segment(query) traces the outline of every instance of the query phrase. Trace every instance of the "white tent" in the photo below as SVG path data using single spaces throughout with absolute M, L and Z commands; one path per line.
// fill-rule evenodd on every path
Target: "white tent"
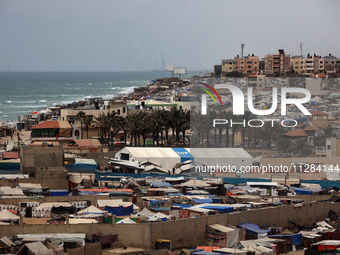
M 136 213 L 136 216 L 147 216 L 145 217 L 149 216 L 152 216 L 154 213 L 150 211 L 145 207 L 144 207 L 142 211 Z
M 20 216 L 18 216 L 10 212 L 6 209 L 0 212 L 0 221 L 16 221 L 20 219 Z
M 136 224 L 136 222 L 135 222 L 129 218 L 125 218 L 117 222 L 115 223 L 117 224 Z
M 115 158 L 118 159 L 124 159 L 135 162 L 136 160 L 141 162 L 149 160 L 158 164 L 163 168 L 167 170 L 171 170 L 176 164 L 181 162 L 181 158 L 178 153 L 177 153 L 171 148 L 160 148 L 130 147 L 126 147 L 116 153 Z
M 211 185 L 206 182 L 201 180 L 193 179 L 194 180 L 190 180 L 186 182 L 180 184 L 179 186 L 184 187 L 207 187 Z
M 96 207 L 92 205 L 91 206 L 85 209 L 78 212 L 78 214 L 102 214 L 105 212 Z
M 162 213 L 158 213 L 160 212 L 153 214 L 153 215 L 148 217 L 148 221 L 162 221 L 162 219 L 166 219 L 166 220 L 171 218 L 171 216 L 166 215 Z

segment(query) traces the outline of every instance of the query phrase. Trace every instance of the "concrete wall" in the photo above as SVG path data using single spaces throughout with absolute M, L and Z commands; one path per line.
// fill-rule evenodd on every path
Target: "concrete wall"
M 328 201 L 325 202 L 310 202 L 299 205 L 286 205 L 246 211 L 199 217 L 198 218 L 184 219 L 174 221 L 136 224 L 80 224 L 67 226 L 67 225 L 21 225 L 4 226 L 0 225 L 0 235 L 4 235 L 11 236 L 17 233 L 58 233 L 62 232 L 79 233 L 86 233 L 88 238 L 91 238 L 93 234 L 101 235 L 112 234 L 118 234 L 119 242 L 115 245 L 141 247 L 145 249 L 155 249 L 157 239 L 167 239 L 172 240 L 172 248 L 193 247 L 204 244 L 205 238 L 206 225 L 216 224 L 216 223 L 227 226 L 229 224 L 236 226 L 242 223 L 249 222 L 263 226 L 288 226 L 290 219 L 298 224 L 311 224 L 315 221 L 322 221 L 331 209 L 340 215 L 340 203 L 332 203 Z
M 23 146 L 20 151 L 21 157 L 21 165 L 20 167 L 21 173 L 35 172 L 37 168 L 44 167 L 64 167 L 64 158 L 63 149 L 60 147 L 33 146 L 32 146 Z

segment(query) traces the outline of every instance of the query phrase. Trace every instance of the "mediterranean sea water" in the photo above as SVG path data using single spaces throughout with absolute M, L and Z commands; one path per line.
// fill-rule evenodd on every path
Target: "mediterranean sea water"
M 82 100 L 88 97 L 101 97 L 109 99 L 120 94 L 127 94 L 133 92 L 134 88 L 148 85 L 153 80 L 160 78 L 171 77 L 171 73 L 159 71 L 152 71 L 148 72 L 0 72 L 0 120 L 4 121 L 6 126 L 9 122 L 14 122 L 18 120 L 18 116 L 30 114 L 35 111 L 39 111 L 51 106 L 66 104 Z M 189 78 L 199 72 L 188 72 L 184 77 Z

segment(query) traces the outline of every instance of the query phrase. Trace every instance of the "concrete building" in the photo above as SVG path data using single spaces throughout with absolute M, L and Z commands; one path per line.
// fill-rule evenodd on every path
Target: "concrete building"
M 265 55 L 265 73 L 268 75 L 283 75 L 287 73 L 290 69 L 290 55 L 285 53 L 283 49 L 279 49 L 278 54 L 274 55 L 274 54 Z
M 326 157 L 340 157 L 340 139 L 335 137 L 331 137 L 333 138 L 326 138 Z
M 291 64 L 293 71 L 297 74 L 298 74 L 302 75 L 306 73 L 306 59 L 301 56 L 293 56 L 291 60 Z
M 328 94 L 329 91 L 324 89 L 327 87 L 327 80 L 326 78 L 322 78 L 317 77 L 313 78 L 307 78 L 306 81 L 306 86 L 305 88 L 310 91 L 311 95 L 314 96 L 324 95 Z
M 226 60 L 222 60 L 222 73 L 226 73 L 236 71 L 236 61 L 233 59 L 224 59 Z
M 306 74 L 315 74 L 315 73 L 319 74 L 323 74 L 325 71 L 325 59 L 320 57 L 316 54 L 312 55 L 308 54 L 306 60 Z
M 339 73 L 340 67 L 340 58 L 337 58 L 331 54 L 328 54 L 330 55 L 324 57 L 325 63 L 324 67 L 325 73 L 329 74 L 327 75 L 335 74 Z
M 266 75 L 254 74 L 252 74 L 247 76 L 247 85 L 248 87 L 252 87 L 257 90 L 260 90 L 265 88 L 266 86 Z
M 244 74 L 254 74 L 259 72 L 260 68 L 260 61 L 258 57 L 253 54 L 247 54 L 249 55 L 242 58 L 238 56 L 233 59 L 230 59 L 222 60 L 222 72 L 225 73 L 236 71 L 240 72 Z
M 321 111 L 310 111 L 311 115 L 312 114 L 308 119 L 311 124 L 311 126 L 318 128 L 322 128 L 324 129 L 328 127 L 329 123 L 328 118 L 329 118 L 329 114 Z

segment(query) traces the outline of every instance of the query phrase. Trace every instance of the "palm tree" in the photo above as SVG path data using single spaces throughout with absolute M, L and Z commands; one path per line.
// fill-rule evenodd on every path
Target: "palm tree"
M 83 138 L 83 133 L 82 135 L 83 127 L 83 119 L 85 118 L 86 114 L 84 111 L 79 111 L 76 115 L 76 120 L 80 122 L 81 126 L 81 138 Z
M 159 135 L 163 128 L 164 128 L 165 120 L 163 119 L 164 115 L 162 110 L 155 110 L 148 114 L 147 119 L 147 123 L 146 123 L 148 130 L 152 133 L 154 144 L 153 144 L 155 147 L 156 143 L 158 147 L 159 145 Z
M 138 144 L 139 137 L 145 127 L 147 119 L 146 120 L 147 113 L 144 111 L 139 111 L 135 113 L 131 113 L 126 116 L 124 124 L 124 129 L 128 131 L 129 132 L 131 137 L 130 140 L 130 145 L 132 146 L 134 140 L 134 146 L 138 146 L 139 142 Z
M 275 141 L 280 138 L 283 133 L 283 129 L 281 125 L 276 124 L 272 125 L 273 124 L 269 122 L 265 122 L 265 123 L 262 128 L 261 128 L 259 133 L 259 137 L 262 142 L 262 143 L 266 149 L 270 149 L 274 141 Z
M 190 123 L 190 111 L 184 110 L 179 110 L 175 108 L 172 108 L 170 112 L 169 121 L 170 124 L 171 122 L 171 127 L 173 131 L 173 135 L 175 132 L 176 136 L 176 140 L 178 144 L 179 142 L 179 138 L 181 131 L 183 134 L 183 129 L 185 135 L 185 130 L 189 129 L 190 128 L 190 124 L 188 124 L 188 122 Z
M 89 127 L 91 126 L 93 122 L 92 117 L 88 116 L 85 116 L 82 120 L 82 122 L 81 122 L 85 127 L 87 134 L 87 139 L 89 139 L 88 135 L 89 131 Z
M 98 117 L 95 117 L 95 122 L 99 129 L 100 129 L 101 133 L 101 140 L 103 144 L 107 144 L 107 137 L 108 131 L 109 133 L 111 113 L 103 114 L 105 113 L 100 113 Z
M 306 138 L 299 138 L 301 139 L 297 139 L 292 142 L 291 145 L 290 151 L 296 156 L 307 156 L 312 153 L 312 148 L 308 143 Z

